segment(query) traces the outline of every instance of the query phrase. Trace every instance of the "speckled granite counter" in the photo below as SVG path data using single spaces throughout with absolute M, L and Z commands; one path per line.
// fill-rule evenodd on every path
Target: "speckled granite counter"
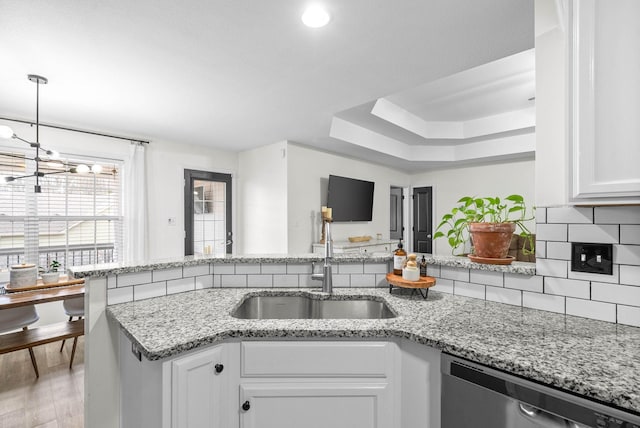
M 73 278 L 102 277 L 113 275 L 189 266 L 194 266 L 208 264 L 250 264 L 261 263 L 266 264 L 289 263 L 307 263 L 323 261 L 324 257 L 318 254 L 309 253 L 296 255 L 279 254 L 224 256 L 188 256 L 165 259 L 161 259 L 143 262 L 100 264 L 71 267 L 68 271 Z M 332 259 L 338 262 L 384 262 L 392 260 L 392 254 L 378 254 L 357 253 L 353 254 L 337 254 Z
M 520 262 L 512 262 L 511 264 L 507 265 L 485 264 L 472 262 L 471 260 L 466 257 L 448 256 L 435 256 L 426 254 L 425 259 L 428 264 L 453 267 L 488 271 L 512 273 L 526 275 L 536 275 L 536 263 Z M 421 255 L 418 258 L 420 259 Z
M 635 412 L 640 414 L 640 329 L 582 318 L 561 315 L 446 294 L 432 291 L 427 300 L 391 295 L 384 289 L 336 289 L 333 297 L 366 296 L 385 300 L 399 316 L 392 319 L 376 320 L 245 320 L 233 318 L 230 313 L 241 301 L 243 296 L 258 293 L 289 294 L 311 293 L 319 298 L 325 297 L 320 293 L 300 290 L 206 289 L 107 307 L 108 317 L 121 325 L 127 335 L 140 346 L 143 355 L 152 360 L 166 358 L 197 347 L 233 338 L 402 338 L 438 348 L 446 352 Z

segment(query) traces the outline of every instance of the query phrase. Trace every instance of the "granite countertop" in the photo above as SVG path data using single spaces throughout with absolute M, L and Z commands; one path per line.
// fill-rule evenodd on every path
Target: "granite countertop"
M 156 360 L 176 355 L 193 348 L 233 338 L 405 338 L 480 363 L 640 414 L 640 328 L 518 307 L 431 291 L 427 300 L 403 295 L 390 295 L 386 289 L 336 289 L 332 298 L 367 296 L 385 300 L 397 314 L 397 318 L 376 320 L 246 320 L 233 318 L 230 313 L 247 294 L 312 294 L 314 298 L 327 298 L 326 294 L 311 290 L 289 289 L 205 289 L 107 307 L 108 317 L 116 321 L 136 344 L 147 359 Z
M 244 263 L 303 263 L 318 262 L 324 260 L 324 256 L 313 253 L 292 255 L 288 254 L 246 255 L 204 256 L 187 256 L 140 262 L 101 264 L 70 267 L 68 271 L 69 276 L 74 278 L 97 277 L 103 277 L 111 275 L 197 265 L 210 263 L 217 264 Z M 536 275 L 535 263 L 514 262 L 509 265 L 499 265 L 474 263 L 465 257 L 447 256 L 436 256 L 429 254 L 424 254 L 426 260 L 428 264 L 444 266 L 511 273 L 527 275 Z M 332 259 L 338 262 L 348 263 L 353 262 L 387 262 L 392 260 L 392 253 L 377 253 L 355 253 L 335 254 Z M 423 254 L 418 253 L 418 259 L 422 258 Z

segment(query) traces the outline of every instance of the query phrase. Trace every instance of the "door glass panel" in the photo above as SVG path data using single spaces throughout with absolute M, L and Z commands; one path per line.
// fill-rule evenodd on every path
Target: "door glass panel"
M 193 240 L 194 250 L 194 255 L 225 255 L 226 249 L 226 183 L 206 180 L 194 180 L 194 208 L 193 212 L 194 218 Z

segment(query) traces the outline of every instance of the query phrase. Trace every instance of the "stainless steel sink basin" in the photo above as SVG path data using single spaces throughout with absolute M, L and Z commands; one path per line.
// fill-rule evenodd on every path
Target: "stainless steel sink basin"
M 377 319 L 392 318 L 396 316 L 385 302 L 368 299 L 330 300 L 321 300 L 303 296 L 252 296 L 245 299 L 231 315 L 237 318 L 246 319 Z

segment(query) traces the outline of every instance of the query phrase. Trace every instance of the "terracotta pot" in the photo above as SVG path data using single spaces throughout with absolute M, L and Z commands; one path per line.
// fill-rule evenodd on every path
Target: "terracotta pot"
M 507 256 L 512 237 L 515 230 L 515 223 L 471 223 L 469 228 L 471 235 L 475 255 L 479 257 L 490 258 L 506 258 Z

